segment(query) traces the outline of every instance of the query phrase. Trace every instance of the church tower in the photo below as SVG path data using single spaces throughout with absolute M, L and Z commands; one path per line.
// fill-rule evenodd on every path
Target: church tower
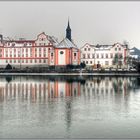
M 68 25 L 66 29 L 66 38 L 70 40 L 71 42 L 71 29 L 69 23 L 69 19 L 68 21 Z

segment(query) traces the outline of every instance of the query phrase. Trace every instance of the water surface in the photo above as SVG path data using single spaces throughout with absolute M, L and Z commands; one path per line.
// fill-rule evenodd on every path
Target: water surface
M 140 92 L 140 77 L 121 77 L 89 76 L 10 76 L 6 77 L 4 76 L 0 76 L 0 138 L 140 138 Z

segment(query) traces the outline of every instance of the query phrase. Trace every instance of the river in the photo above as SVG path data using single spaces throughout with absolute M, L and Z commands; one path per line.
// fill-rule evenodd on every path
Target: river
M 55 76 L 0 76 L 0 138 L 43 138 L 140 138 L 140 92 L 140 77 L 114 76 Z

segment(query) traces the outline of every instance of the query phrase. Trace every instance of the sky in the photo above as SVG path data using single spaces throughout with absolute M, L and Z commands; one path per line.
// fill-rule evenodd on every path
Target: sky
M 54 2 L 48 1 L 19 1 L 21 2 L 15 1 L 0 1 L 0 32 L 4 37 L 8 37 L 14 39 L 22 38 L 31 39 L 36 39 L 36 37 L 39 33 L 44 32 L 48 35 L 55 36 L 60 42 L 65 36 L 65 30 L 67 26 L 68 18 L 69 18 L 72 31 L 72 38 L 75 43 L 78 47 L 82 47 L 85 43 L 94 44 L 92 45 L 101 44 L 110 45 L 118 42 L 122 43 L 125 41 L 129 43 L 130 48 L 135 47 L 140 48 L 140 1 L 99 1 L 101 2 L 93 1 L 52 1 Z

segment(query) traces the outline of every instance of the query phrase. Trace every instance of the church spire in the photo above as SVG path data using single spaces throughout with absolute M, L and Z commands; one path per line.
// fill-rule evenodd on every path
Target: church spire
M 69 22 L 69 18 L 68 20 L 68 24 L 66 30 L 66 38 L 70 40 L 71 42 L 71 30 Z

